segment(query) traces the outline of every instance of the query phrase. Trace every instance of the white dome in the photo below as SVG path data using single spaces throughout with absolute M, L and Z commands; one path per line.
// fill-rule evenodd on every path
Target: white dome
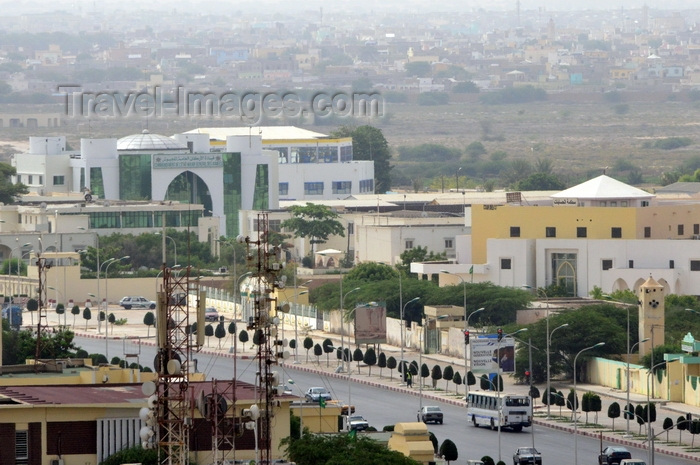
M 117 143 L 117 151 L 156 151 L 184 150 L 188 149 L 173 138 L 157 134 L 152 134 L 145 130 L 140 134 L 130 135 L 119 139 Z

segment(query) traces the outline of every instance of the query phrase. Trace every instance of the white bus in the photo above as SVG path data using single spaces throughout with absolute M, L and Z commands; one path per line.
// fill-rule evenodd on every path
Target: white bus
M 482 425 L 489 426 L 492 430 L 498 428 L 499 424 L 501 428 L 509 428 L 517 432 L 522 431 L 522 428 L 531 426 L 532 422 L 532 408 L 530 396 L 524 395 L 517 395 L 500 393 L 500 396 L 493 392 L 470 392 L 467 401 L 467 419 L 476 427 Z

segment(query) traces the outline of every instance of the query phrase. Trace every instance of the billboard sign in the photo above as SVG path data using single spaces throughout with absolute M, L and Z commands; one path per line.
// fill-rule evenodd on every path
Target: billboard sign
M 496 373 L 498 369 L 497 363 L 500 359 L 501 373 L 515 373 L 515 343 L 514 339 L 509 337 L 503 338 L 499 345 L 497 338 L 492 338 L 478 338 L 474 339 L 470 342 L 471 354 L 471 371 L 474 373 Z
M 381 344 L 387 342 L 386 319 L 386 306 L 372 306 L 359 306 L 355 308 L 355 344 Z

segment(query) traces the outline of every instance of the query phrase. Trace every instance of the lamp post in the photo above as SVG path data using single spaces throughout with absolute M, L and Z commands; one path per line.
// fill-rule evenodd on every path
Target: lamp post
M 456 192 L 459 192 L 459 174 L 462 169 L 462 167 L 459 167 L 456 172 L 455 174 L 456 178 Z
M 15 250 L 19 250 L 23 248 L 30 247 L 31 245 L 30 243 L 26 243 L 24 244 L 16 247 L 12 249 L 11 248 L 10 257 L 8 272 L 8 279 L 12 284 L 12 275 L 11 271 L 12 259 L 13 254 Z M 18 260 L 18 270 L 21 269 L 20 260 Z M 10 297 L 12 297 L 12 293 L 11 284 L 10 287 Z M 18 238 L 15 239 L 18 240 Z
M 469 391 L 468 374 L 471 370 L 471 356 L 470 356 L 467 364 L 467 350 L 468 342 L 465 340 L 465 373 L 464 378 L 465 388 L 465 394 L 468 398 Z M 470 313 L 467 317 L 465 327 L 465 332 L 469 330 L 469 321 L 472 316 L 477 313 L 484 311 L 486 309 L 482 307 Z M 465 338 L 466 340 L 466 332 L 465 334 Z
M 164 237 L 171 240 L 173 244 L 174 250 L 174 265 L 178 264 L 177 257 L 177 248 L 176 241 L 171 237 L 167 235 L 164 236 Z M 161 235 L 160 231 L 154 233 L 157 235 Z M 235 249 L 234 251 L 234 264 L 235 262 Z
M 19 260 L 17 270 L 17 290 L 18 298 L 21 293 L 21 262 L 22 262 L 25 255 L 28 255 L 35 251 L 32 249 L 24 252 L 23 253 L 20 249 L 20 253 Z
M 57 307 L 58 305 L 58 296 L 60 293 L 61 299 L 65 300 L 65 297 L 64 297 L 62 292 L 61 292 L 56 288 L 52 286 L 48 286 L 47 288 L 56 292 L 57 296 Z M 58 323 L 60 327 L 60 314 L 58 317 Z M 64 322 L 65 320 L 66 313 L 64 308 L 64 310 Z
M 471 315 L 467 316 L 466 295 L 466 281 L 459 275 L 452 273 L 447 270 L 440 270 L 440 273 L 451 275 L 456 277 L 462 282 L 463 290 L 463 302 L 464 316 L 465 326 L 464 331 L 468 331 L 468 321 Z M 465 378 L 466 392 L 468 396 L 468 386 L 467 379 L 468 367 L 467 352 L 468 348 L 465 340 L 464 349 Z M 473 314 L 484 310 L 484 308 L 481 308 L 472 313 Z
M 496 386 L 498 413 L 498 453 L 499 463 L 501 460 L 501 434 L 502 412 L 500 393 L 503 384 L 501 380 L 501 358 L 500 351 L 502 339 L 529 330 L 526 328 L 522 328 L 505 335 L 500 339 L 498 339 L 497 346 L 497 369 Z
M 637 346 L 642 343 L 647 342 L 650 338 L 646 338 L 640 341 L 639 341 L 633 345 L 630 352 L 627 353 L 626 374 L 626 403 L 625 407 L 626 429 L 626 434 L 622 437 L 628 438 L 632 437 L 630 433 L 630 416 L 626 410 L 630 403 L 630 362 L 631 352 Z
M 654 465 L 654 458 L 652 438 L 651 418 L 650 393 L 650 376 L 654 373 L 654 369 L 666 363 L 666 361 L 663 361 L 651 366 L 650 370 L 647 374 L 647 416 L 646 420 L 647 424 L 648 448 L 649 460 L 649 465 Z
M 554 332 L 562 328 L 568 327 L 569 326 L 568 322 L 553 329 L 550 334 L 548 327 L 549 325 L 547 324 L 547 330 L 546 359 L 547 368 L 546 372 L 547 380 L 547 419 L 550 419 L 551 388 L 550 383 L 550 355 L 551 339 Z M 547 317 L 547 322 L 548 324 L 549 320 Z
M 351 290 L 344 294 L 342 290 L 342 284 L 343 280 L 341 279 L 340 283 L 341 287 L 341 292 L 340 294 L 341 298 L 340 302 L 341 330 L 341 347 L 343 347 L 341 361 L 342 369 L 345 370 L 345 358 L 346 350 L 344 346 L 344 303 L 347 296 L 351 293 L 360 290 L 360 287 L 357 287 Z M 348 346 L 350 339 L 348 333 Z M 349 347 L 348 349 L 347 349 L 349 354 Z M 348 367 L 349 369 L 349 362 Z
M 547 393 L 547 419 L 549 419 L 551 410 L 549 401 L 550 399 L 551 386 L 550 375 L 550 350 L 551 338 L 550 334 L 549 317 L 550 314 L 549 299 L 546 291 L 540 288 L 534 288 L 528 285 L 521 286 L 528 289 L 534 290 L 536 294 L 542 293 L 544 295 L 546 304 L 546 332 L 547 336 L 546 341 L 546 363 Z M 558 328 L 557 328 L 551 332 L 553 334 Z M 562 326 L 568 326 L 567 324 Z
M 574 447 L 575 461 L 574 465 L 578 465 L 577 444 L 577 411 L 578 403 L 576 387 L 577 372 L 576 369 L 577 359 L 580 354 L 586 351 L 605 345 L 603 341 L 592 346 L 585 348 L 578 352 L 574 359 L 573 370 L 573 392 L 574 396 L 573 403 L 574 427 L 575 445 Z
M 86 232 L 91 232 L 95 235 L 96 251 L 96 267 L 97 277 L 96 275 L 97 281 L 97 296 L 96 296 L 98 303 L 98 308 L 99 310 L 100 294 L 100 270 L 101 266 L 100 259 L 100 255 L 99 236 L 96 232 L 87 230 L 89 228 L 81 227 L 76 228 Z M 98 333 L 100 332 L 99 315 L 98 313 Z
M 421 297 L 415 297 L 409 301 L 401 308 L 400 315 L 401 324 L 400 328 L 401 342 L 401 349 L 400 354 L 401 352 L 400 360 L 402 364 L 404 357 L 404 332 L 405 328 L 404 317 L 406 307 L 410 304 L 418 301 Z M 404 383 L 407 375 L 403 373 Z
M 299 364 L 298 355 L 298 347 L 299 343 L 298 338 L 298 292 L 297 279 L 296 266 L 295 264 L 294 277 L 294 306 L 295 304 L 294 313 L 294 336 L 295 340 L 294 357 L 294 364 Z M 308 280 L 301 284 L 302 287 L 312 282 L 314 280 Z M 303 292 L 308 294 L 308 290 Z
M 108 317 L 107 312 L 109 303 L 108 286 L 108 270 L 111 265 L 120 261 L 127 260 L 131 257 L 127 255 L 117 259 L 113 259 L 109 262 L 105 268 L 105 297 L 106 303 L 104 313 L 105 311 L 105 356 L 109 362 L 108 351 L 108 339 L 109 341 L 108 332 L 108 327 L 107 322 Z M 98 322 L 100 319 L 99 303 L 98 305 Z
M 422 354 L 424 350 L 425 338 L 425 333 L 430 324 L 431 321 L 435 321 L 445 319 L 449 317 L 449 315 L 442 315 L 432 318 L 425 318 L 425 324 L 421 332 L 419 352 L 418 380 L 419 388 L 419 408 L 417 414 L 417 421 L 421 421 L 420 417 L 422 409 L 423 403 L 422 382 L 421 378 L 422 362 Z M 402 369 L 405 370 L 406 366 L 402 366 Z

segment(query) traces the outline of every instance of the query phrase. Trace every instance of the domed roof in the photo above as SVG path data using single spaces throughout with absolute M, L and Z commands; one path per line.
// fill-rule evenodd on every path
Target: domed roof
M 185 150 L 188 148 L 180 144 L 173 138 L 157 134 L 152 134 L 145 130 L 140 134 L 130 135 L 119 139 L 117 143 L 117 151 L 156 151 Z

